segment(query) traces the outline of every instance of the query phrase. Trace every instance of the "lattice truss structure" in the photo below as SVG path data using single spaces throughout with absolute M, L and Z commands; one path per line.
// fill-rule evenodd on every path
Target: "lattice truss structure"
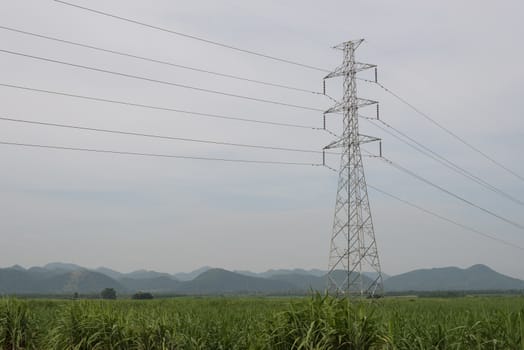
M 372 105 L 378 105 L 377 101 L 357 98 L 357 73 L 369 69 L 375 69 L 375 81 L 376 79 L 376 65 L 355 62 L 355 52 L 364 39 L 342 43 L 334 48 L 343 50 L 344 58 L 343 63 L 333 72 L 327 75 L 324 79 L 339 77 L 343 79 L 344 90 L 342 100 L 326 111 L 325 114 L 334 113 L 343 114 L 343 132 L 340 138 L 328 145 L 325 149 L 342 148 L 332 236 L 331 239 L 328 272 L 328 291 L 333 294 L 340 295 L 350 295 L 375 296 L 383 293 L 383 282 L 369 201 L 360 145 L 369 142 L 380 140 L 366 135 L 359 134 L 358 112 L 361 107 Z

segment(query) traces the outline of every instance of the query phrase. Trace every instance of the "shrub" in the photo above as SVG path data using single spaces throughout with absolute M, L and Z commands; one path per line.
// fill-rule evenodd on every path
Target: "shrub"
M 153 295 L 151 293 L 147 292 L 138 292 L 132 295 L 132 299 L 139 300 L 149 300 L 153 299 Z
M 112 288 L 105 288 L 101 293 L 101 297 L 102 299 L 106 299 L 113 300 L 117 298 L 116 291 Z

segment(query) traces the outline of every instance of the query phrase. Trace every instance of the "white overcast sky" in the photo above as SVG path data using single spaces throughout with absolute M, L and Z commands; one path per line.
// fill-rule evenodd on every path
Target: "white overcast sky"
M 56 261 L 72 262 L 89 267 L 105 266 L 125 271 L 143 268 L 171 272 L 192 270 L 203 265 L 260 271 L 272 268 L 326 268 L 337 181 L 336 174 L 320 167 L 247 164 L 139 157 L 24 148 L 0 144 L 0 267 L 20 264 L 26 267 Z M 330 69 L 341 61 L 341 53 L 330 47 L 347 40 L 361 38 L 368 40 L 358 50 L 358 60 L 379 65 L 379 80 L 429 115 L 519 174 L 524 174 L 524 98 L 523 1 L 511 1 L 284 1 L 70 0 L 75 3 L 166 28 L 255 51 Z M 323 73 L 248 55 L 79 10 L 50 0 L 4 0 L 0 2 L 0 25 L 91 45 L 215 71 L 321 91 Z M 0 117 L 68 124 L 181 137 L 319 150 L 333 138 L 320 131 L 269 126 L 142 109 L 0 87 Z M 0 84 L 9 84 L 165 107 L 280 122 L 322 126 L 321 113 L 216 95 L 68 67 L 0 52 Z M 393 275 L 416 268 L 446 266 L 466 267 L 481 262 L 512 276 L 524 278 L 523 251 L 482 237 L 439 220 L 369 190 L 382 269 Z M 0 49 L 7 50 L 236 94 L 325 109 L 331 105 L 325 97 L 222 78 L 34 38 L 0 29 Z M 71 130 L 0 121 L 0 141 L 180 155 L 316 163 L 322 160 L 319 155 L 255 150 Z M 359 84 L 360 96 L 381 101 L 381 118 L 505 192 L 524 201 L 524 182 L 500 169 L 432 125 L 377 87 Z M 368 183 L 516 245 L 524 246 L 524 232 L 414 180 L 378 160 L 365 159 Z M 524 224 L 523 207 L 481 187 L 435 163 L 362 120 L 362 133 L 383 137 L 384 155 L 487 209 Z M 329 81 L 328 92 L 339 97 L 341 81 Z M 340 117 L 330 116 L 329 127 L 340 131 Z M 337 168 L 337 158 L 329 159 L 330 165 Z

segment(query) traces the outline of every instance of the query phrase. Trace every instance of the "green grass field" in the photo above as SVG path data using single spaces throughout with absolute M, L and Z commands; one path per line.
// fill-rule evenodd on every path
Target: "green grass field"
M 524 349 L 524 297 L 472 297 L 441 299 L 425 298 L 389 298 L 371 301 L 352 302 L 320 296 L 308 298 L 177 298 L 146 301 L 122 300 L 111 301 L 83 300 L 0 299 L 0 349 L 98 349 L 103 350 L 134 349 L 376 349 Z

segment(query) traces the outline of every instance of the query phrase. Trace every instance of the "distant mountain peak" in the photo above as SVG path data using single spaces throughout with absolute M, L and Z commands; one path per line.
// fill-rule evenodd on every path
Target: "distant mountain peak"
M 492 272 L 496 272 L 495 271 L 486 265 L 482 264 L 476 264 L 471 266 L 466 270 L 477 271 Z
M 214 278 L 226 275 L 232 276 L 235 275 L 239 275 L 241 274 L 237 273 L 223 269 L 224 268 L 209 268 L 201 273 L 193 279 L 195 280 L 208 278 L 211 276 L 216 277 Z
M 85 270 L 85 268 L 81 266 L 71 263 L 56 262 L 52 262 L 47 264 L 43 266 L 44 269 L 51 270 L 61 270 L 70 271 L 81 270 Z
M 177 279 L 181 281 L 188 281 L 192 280 L 199 275 L 209 270 L 213 269 L 213 267 L 207 266 L 202 266 L 202 267 L 187 273 L 183 272 L 175 273 L 173 276 Z

